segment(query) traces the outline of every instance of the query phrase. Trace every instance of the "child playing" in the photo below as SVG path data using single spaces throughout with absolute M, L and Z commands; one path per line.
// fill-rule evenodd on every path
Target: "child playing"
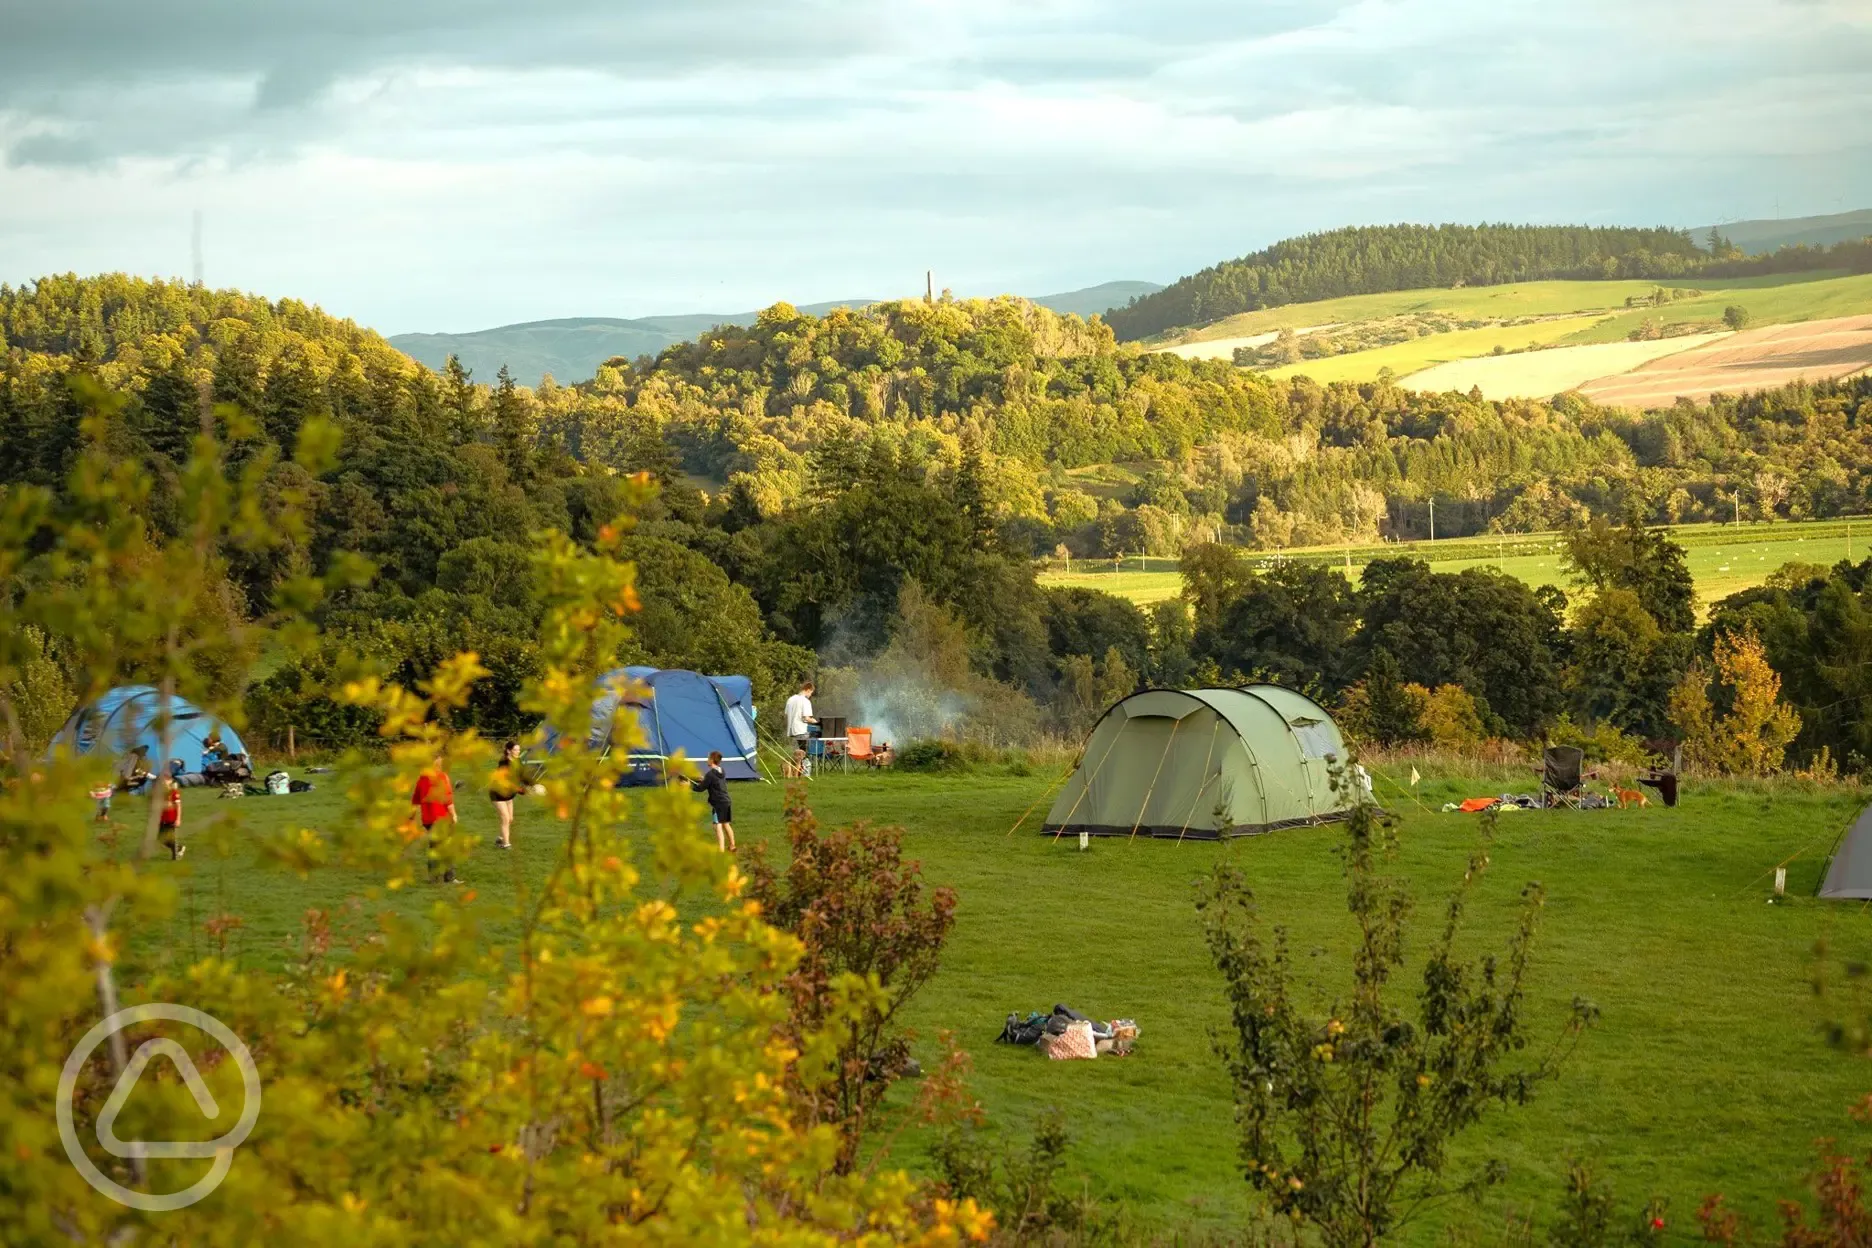
M 708 757 L 708 766 L 700 779 L 690 782 L 693 791 L 705 794 L 715 824 L 719 849 L 723 852 L 733 852 L 737 849 L 732 821 L 732 807 L 722 766 L 722 753 L 713 750 Z
M 163 805 L 160 818 L 159 841 L 171 850 L 172 861 L 183 858 L 187 847 L 181 843 L 182 796 L 181 787 L 172 774 L 162 778 Z
M 434 880 L 435 845 L 434 826 L 446 817 L 458 828 L 459 822 L 454 801 L 452 782 L 446 773 L 444 757 L 438 752 L 431 766 L 423 771 L 415 786 L 411 801 L 417 808 L 424 831 L 429 834 L 430 879 Z M 452 866 L 446 866 L 442 878 L 444 884 L 459 883 Z

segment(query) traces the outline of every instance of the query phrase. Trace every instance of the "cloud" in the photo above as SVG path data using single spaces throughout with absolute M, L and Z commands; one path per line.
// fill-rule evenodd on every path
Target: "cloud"
M 799 302 L 909 290 L 929 264 L 958 289 L 1058 289 L 1125 276 L 1165 280 L 1296 232 L 1364 221 L 1513 219 L 1696 222 L 1772 211 L 1774 195 L 1809 212 L 1872 204 L 1872 11 L 1860 0 L 1619 0 L 1548 6 L 1481 0 L 1029 0 L 832 0 L 776 5 L 767 0 L 334 0 L 319 6 L 216 0 L 153 6 L 145 0 L 0 0 L 0 280 L 80 267 L 175 272 L 193 207 L 208 213 L 210 279 L 320 300 L 389 330 L 458 328 L 555 315 L 735 310 L 785 296 Z

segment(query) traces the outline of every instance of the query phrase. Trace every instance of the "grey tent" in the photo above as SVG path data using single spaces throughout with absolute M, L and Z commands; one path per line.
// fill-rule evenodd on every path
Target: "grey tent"
M 1819 898 L 1872 900 L 1872 806 L 1868 806 L 1857 818 L 1838 843 L 1818 894 Z
M 1335 787 L 1334 771 L 1346 763 L 1343 741 L 1329 714 L 1306 696 L 1275 685 L 1256 685 L 1238 689 L 1152 690 L 1129 695 L 1108 709 L 1089 734 L 1076 768 L 1052 806 L 1043 830 L 1052 835 L 1130 835 L 1211 840 L 1341 817 L 1354 801 L 1349 791 Z

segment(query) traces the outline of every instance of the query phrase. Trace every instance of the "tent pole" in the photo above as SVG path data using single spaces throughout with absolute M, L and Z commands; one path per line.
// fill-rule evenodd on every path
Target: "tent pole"
M 1213 750 L 1222 720 L 1221 716 L 1217 714 L 1208 753 L 1203 772 L 1204 780 L 1193 800 L 1185 821 L 1177 839 L 1179 843 L 1184 839 L 1198 802 L 1210 784 L 1209 767 L 1213 759 Z M 1218 840 L 1220 837 L 1220 829 L 1218 828 Z
M 1040 797 L 1035 800 L 1022 814 L 1016 822 L 1005 835 L 1009 836 L 1021 826 L 1042 801 L 1051 796 L 1071 775 L 1074 768 L 1070 767 L 1046 787 Z
M 1114 751 L 1117 743 L 1117 737 L 1122 730 L 1115 731 L 1113 739 L 1107 750 L 1106 755 L 1102 756 L 1100 762 L 1088 778 L 1081 792 L 1058 829 L 1053 833 L 1056 842 L 1064 833 L 1079 805 L 1083 801 L 1098 773 Z
M 1182 721 L 1179 719 L 1174 721 L 1172 731 L 1167 739 L 1165 750 L 1153 775 L 1153 779 L 1147 791 L 1130 835 L 1134 839 L 1141 824 L 1142 818 L 1147 808 L 1163 766 L 1167 758 Z

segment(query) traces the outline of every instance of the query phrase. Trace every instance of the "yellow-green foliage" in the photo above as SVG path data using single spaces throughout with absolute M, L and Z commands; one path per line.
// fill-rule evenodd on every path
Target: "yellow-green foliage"
M 1760 776 L 1779 771 L 1785 751 L 1801 729 L 1800 715 L 1779 700 L 1780 678 L 1766 660 L 1761 642 L 1751 626 L 1739 633 L 1720 633 L 1715 642 L 1713 683 L 1727 695 L 1728 710 L 1719 709 L 1710 696 L 1711 672 L 1700 666 L 1692 670 L 1671 696 L 1671 717 L 1683 735 L 1685 761 L 1694 768 L 1718 774 Z

